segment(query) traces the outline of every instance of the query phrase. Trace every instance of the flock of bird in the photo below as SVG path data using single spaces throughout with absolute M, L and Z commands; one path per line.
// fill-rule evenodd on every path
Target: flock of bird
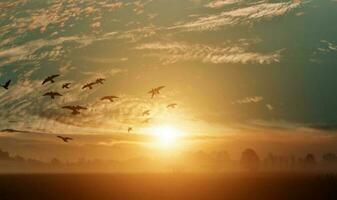
M 76 115 L 81 114 L 80 110 L 87 110 L 88 108 L 78 105 L 70 105 L 72 106 L 67 105 L 69 106 L 64 106 L 61 108 L 70 110 L 72 115 Z M 83 90 L 87 89 L 91 90 L 93 89 L 95 85 L 104 84 L 105 79 L 103 78 L 99 78 L 92 82 L 88 83 L 83 86 L 82 88 Z M 158 86 L 160 87 L 153 88 L 147 93 L 151 95 L 151 99 L 152 99 L 161 93 L 159 92 L 166 86 Z M 57 74 L 49 76 L 43 80 L 42 85 L 44 85 L 47 83 L 55 83 L 55 79 L 61 75 Z M 55 99 L 56 97 L 60 97 L 63 95 L 58 92 L 52 91 L 48 92 L 42 95 L 44 96 L 48 96 L 52 99 Z M 100 99 L 102 101 L 106 101 L 113 102 L 120 97 L 116 96 L 111 95 L 113 96 L 105 96 Z M 57 138 L 61 139 L 63 142 L 68 143 L 69 140 L 73 140 L 73 138 L 61 136 L 58 135 Z M 2 87 L 6 90 L 8 90 L 12 80 L 8 80 L 7 82 L 2 85 L 0 85 Z M 62 89 L 70 89 L 72 83 L 68 82 L 62 85 Z M 152 110 L 145 110 L 142 114 L 142 116 L 149 116 L 151 111 Z M 176 103 L 172 103 L 167 105 L 167 108 L 174 108 L 178 105 Z M 143 121 L 143 123 L 147 123 L 151 120 L 148 118 Z M 129 127 L 127 131 L 128 131 L 129 134 L 133 129 L 132 127 Z

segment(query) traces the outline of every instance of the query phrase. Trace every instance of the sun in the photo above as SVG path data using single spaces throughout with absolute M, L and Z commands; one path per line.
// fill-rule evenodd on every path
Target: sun
M 156 146 L 163 149 L 171 149 L 177 145 L 179 139 L 182 135 L 182 132 L 177 128 L 171 125 L 160 125 L 158 126 L 154 126 L 150 128 L 150 134 L 154 136 L 155 136 L 155 142 L 154 140 Z

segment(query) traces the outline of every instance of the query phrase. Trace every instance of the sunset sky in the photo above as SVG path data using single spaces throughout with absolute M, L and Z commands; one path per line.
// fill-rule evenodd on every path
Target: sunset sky
M 83 157 L 114 158 L 129 157 L 141 155 L 151 156 L 154 151 L 169 153 L 192 150 L 226 150 L 235 156 L 245 148 L 250 147 L 263 154 L 273 151 L 284 153 L 297 153 L 337 151 L 337 77 L 337 0 L 102 0 L 98 1 L 86 0 L 6 0 L 0 2 L 0 85 L 12 79 L 8 91 L 0 87 L 0 130 L 11 129 L 15 131 L 0 133 L 0 148 L 15 154 L 41 159 L 60 157 L 67 159 Z M 70 105 L 81 105 L 89 108 L 75 116 L 61 107 Z M 98 78 L 106 78 L 104 85 L 95 85 L 92 90 L 82 90 L 82 86 Z M 41 95 L 50 91 L 56 91 L 64 95 L 53 100 Z M 75 139 L 68 144 L 62 143 L 55 135 L 71 136 Z M 46 77 L 55 74 L 60 74 L 53 83 L 41 84 Z M 102 96 L 113 95 L 121 97 L 114 102 L 101 101 Z M 165 86 L 155 98 L 151 99 L 150 89 Z M 62 83 L 72 82 L 70 89 L 62 89 Z M 166 108 L 171 103 L 177 103 L 177 108 Z M 141 115 L 145 110 L 150 110 L 150 116 Z M 127 133 L 130 126 L 133 130 Z

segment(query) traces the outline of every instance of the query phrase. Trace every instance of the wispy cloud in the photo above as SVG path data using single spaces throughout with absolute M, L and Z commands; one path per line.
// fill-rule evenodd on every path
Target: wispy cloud
M 330 42 L 326 40 L 321 40 L 321 43 L 325 46 L 323 47 L 318 48 L 319 51 L 326 52 L 337 51 L 337 45 L 336 43 L 331 41 L 332 42 Z
M 205 7 L 212 8 L 220 8 L 224 6 L 238 3 L 242 1 L 243 0 L 214 0 L 205 5 Z
M 242 8 L 238 8 L 229 11 L 225 11 L 221 13 L 198 18 L 198 19 L 187 22 L 182 22 L 170 28 L 172 29 L 181 29 L 191 31 L 197 31 L 214 30 L 224 26 L 227 26 L 241 24 L 248 24 L 265 19 L 270 19 L 279 16 L 281 16 L 298 7 L 302 4 L 300 1 L 293 1 L 278 3 L 266 3 L 263 1 L 260 3 L 255 4 Z
M 146 5 L 152 2 L 153 0 L 137 0 L 126 4 L 126 6 L 133 6 L 133 11 L 137 14 L 139 15 L 140 14 L 144 13 L 144 9 Z
M 192 45 L 177 42 L 169 43 L 164 43 L 157 42 L 153 43 L 148 43 L 139 45 L 134 49 L 148 51 L 145 55 L 151 56 L 155 56 L 159 57 L 164 64 L 174 63 L 180 61 L 187 61 L 192 60 L 200 61 L 206 63 L 220 64 L 225 63 L 239 63 L 243 64 L 252 63 L 269 64 L 275 62 L 279 62 L 281 58 L 281 50 L 276 51 L 269 53 L 263 53 L 253 52 L 249 51 L 246 44 L 241 44 L 230 46 L 213 46 L 196 44 Z
M 4 65 L 19 61 L 38 61 L 43 59 L 54 60 L 61 57 L 67 53 L 66 44 L 72 45 L 73 49 L 81 48 L 89 45 L 96 41 L 104 40 L 113 38 L 117 33 L 113 32 L 111 33 L 107 33 L 99 37 L 81 36 L 77 36 L 61 37 L 54 39 L 48 40 L 44 39 L 40 39 L 27 42 L 21 45 L 7 48 L 0 49 L 0 59 L 3 59 L 0 63 L 0 67 Z M 46 47 L 52 47 L 51 49 Z
M 255 96 L 251 97 L 247 97 L 243 99 L 238 100 L 232 103 L 237 104 L 245 104 L 258 103 L 264 100 L 265 99 L 261 96 Z

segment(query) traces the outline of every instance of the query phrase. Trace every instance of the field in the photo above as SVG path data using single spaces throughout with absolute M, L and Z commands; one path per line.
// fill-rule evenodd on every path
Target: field
M 289 199 L 337 199 L 337 180 L 335 176 L 329 175 L 284 174 L 178 174 L 47 174 L 36 174 L 32 175 L 0 175 L 0 200 L 27 200 L 31 199 L 36 200 L 102 200 L 110 199 L 125 200 L 131 199 L 136 200 L 204 200 L 227 199 L 264 199 L 273 200 L 278 199 L 282 200 Z

